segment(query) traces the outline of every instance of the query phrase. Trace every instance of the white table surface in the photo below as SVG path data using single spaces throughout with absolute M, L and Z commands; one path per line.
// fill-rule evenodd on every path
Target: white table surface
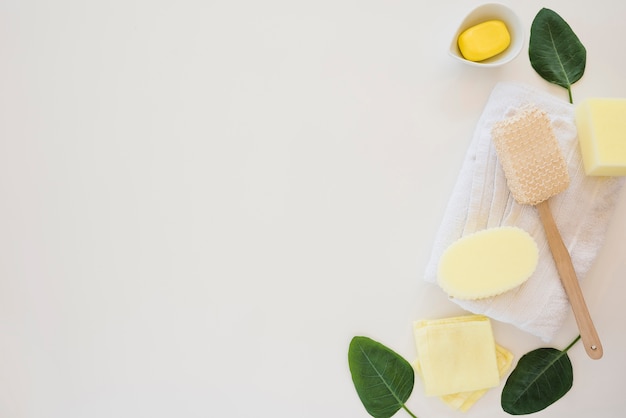
M 329 417 L 367 417 L 350 380 L 346 350 L 353 335 L 367 335 L 391 347 L 410 360 L 415 356 L 411 321 L 463 313 L 435 286 L 422 282 L 422 273 L 469 140 L 489 93 L 498 81 L 517 81 L 540 87 L 567 100 L 566 91 L 541 79 L 528 64 L 527 41 L 519 58 L 499 69 L 478 69 L 461 64 L 446 54 L 450 38 L 463 16 L 481 2 L 468 0 L 420 1 L 319 0 L 315 1 L 5 0 L 0 3 L 0 412 L 2 418 Z M 570 352 L 575 378 L 570 393 L 536 417 L 622 417 L 626 404 L 622 382 L 626 369 L 626 329 L 624 325 L 626 197 L 622 196 L 604 248 L 582 286 L 606 350 L 603 360 L 591 361 L 579 343 Z M 573 88 L 574 102 L 590 96 L 626 97 L 626 55 L 624 51 L 626 2 L 607 0 L 586 1 L 503 1 L 519 13 L 527 29 L 542 6 L 555 10 L 571 25 L 588 50 L 586 74 Z M 454 412 L 436 398 L 425 398 L 419 379 L 407 405 L 421 418 L 466 416 L 486 418 L 507 416 L 499 405 L 500 388 L 493 389 L 466 415 Z M 519 356 L 545 343 L 506 324 L 494 323 L 496 339 Z M 578 334 L 571 316 L 551 346 L 562 348 Z

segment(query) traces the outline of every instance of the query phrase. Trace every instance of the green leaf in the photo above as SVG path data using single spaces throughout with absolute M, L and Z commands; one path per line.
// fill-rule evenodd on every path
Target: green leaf
M 399 355 L 387 347 L 367 337 L 357 336 L 351 340 L 348 354 L 349 366 L 355 388 L 365 408 L 370 415 L 376 418 L 390 418 L 401 408 L 406 408 L 404 404 L 408 399 L 413 389 L 414 383 L 414 371 L 412 366 Z M 407 410 L 410 415 L 414 416 L 411 412 Z
M 572 388 L 573 374 L 571 362 L 565 350 L 561 351 L 553 348 L 541 348 L 532 351 L 523 356 L 516 367 L 507 380 L 501 395 L 501 406 L 508 413 L 512 415 L 519 415 L 530 414 L 544 409 L 565 395 Z
M 586 63 L 586 49 L 568 24 L 555 12 L 546 8 L 542 8 L 532 22 L 529 44 L 529 57 L 532 66 L 539 75 L 547 81 L 568 89 L 571 102 L 571 86 L 583 76 Z

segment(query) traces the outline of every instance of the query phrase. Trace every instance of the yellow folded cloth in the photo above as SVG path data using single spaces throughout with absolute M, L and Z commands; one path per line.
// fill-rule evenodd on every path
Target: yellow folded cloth
M 441 400 L 452 408 L 463 412 L 467 412 L 481 397 L 487 393 L 488 389 L 481 389 L 478 390 L 440 396 Z M 500 379 L 505 377 L 507 372 L 510 370 L 513 360 L 513 354 L 506 349 L 496 344 L 496 355 Z M 414 367 L 418 375 L 422 376 L 421 371 L 420 362 L 416 360 Z
M 500 376 L 496 354 L 496 347 L 489 318 L 482 315 L 468 315 L 458 317 L 434 320 L 423 320 L 414 322 L 414 332 L 421 373 L 424 383 L 426 396 L 441 396 L 486 389 L 497 386 L 500 381 Z

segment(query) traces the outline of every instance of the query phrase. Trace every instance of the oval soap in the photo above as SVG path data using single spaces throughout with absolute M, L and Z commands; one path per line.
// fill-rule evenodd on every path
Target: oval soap
M 438 282 L 441 288 L 451 297 L 469 300 L 485 298 L 503 293 L 520 285 L 528 279 L 537 267 L 538 259 L 538 247 L 532 236 L 522 229 L 515 227 L 498 227 L 484 230 L 463 237 L 452 244 L 444 251 L 438 266 Z
M 463 57 L 468 60 L 477 62 L 485 60 L 494 56 L 506 50 L 511 42 L 510 34 L 505 23 L 499 20 L 490 20 L 471 27 L 462 32 L 458 38 L 458 47 Z

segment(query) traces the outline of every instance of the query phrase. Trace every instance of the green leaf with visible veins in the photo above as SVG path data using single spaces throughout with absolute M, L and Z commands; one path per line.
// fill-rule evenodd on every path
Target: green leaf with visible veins
M 359 397 L 368 413 L 375 418 L 388 418 L 393 416 L 399 409 L 404 408 L 411 416 L 416 417 L 406 408 L 405 403 L 408 399 L 413 389 L 415 376 L 413 368 L 406 360 L 389 348 L 367 337 L 357 336 L 351 340 L 348 353 L 348 360 L 353 382 Z
M 556 84 L 567 89 L 570 94 L 571 103 L 571 86 L 583 76 L 586 63 L 586 49 L 568 24 L 555 12 L 546 8 L 542 8 L 532 22 L 529 44 L 529 56 L 531 65 L 540 76 L 549 82 Z
M 512 415 L 522 415 L 534 413 L 546 408 L 564 396 L 571 389 L 573 382 L 573 369 L 567 351 L 580 339 L 579 335 L 567 348 L 561 351 L 553 348 L 542 348 L 534 350 L 522 356 L 516 367 L 507 379 L 501 395 L 501 405 L 504 411 Z

